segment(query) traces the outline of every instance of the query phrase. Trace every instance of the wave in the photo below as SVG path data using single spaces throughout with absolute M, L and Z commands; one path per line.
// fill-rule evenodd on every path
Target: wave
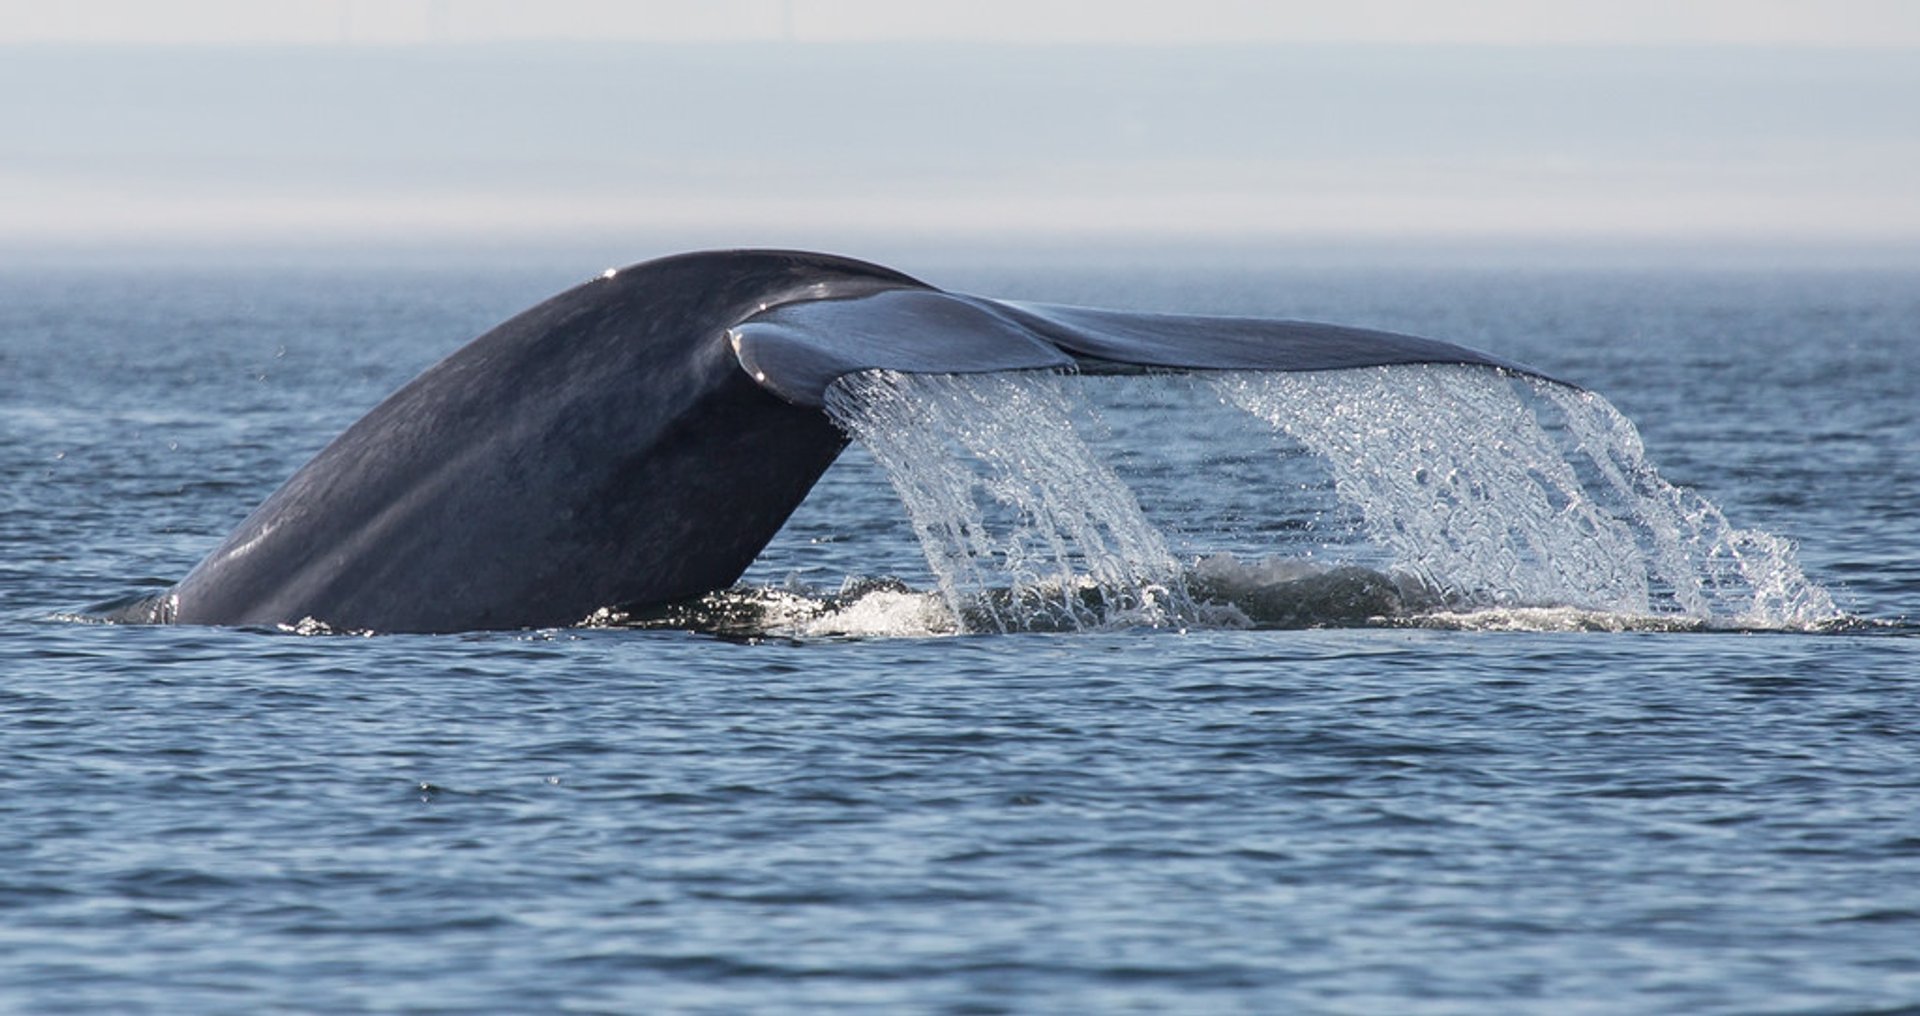
M 640 612 L 606 608 L 583 620 L 582 627 L 685 631 L 736 640 L 922 638 L 993 632 L 1023 633 L 1394 628 L 1516 632 L 1693 632 L 1766 630 L 1810 633 L 1854 630 L 1861 622 L 1848 618 L 1763 625 L 1677 614 L 1637 613 L 1550 603 L 1494 606 L 1468 604 L 1416 576 L 1354 565 L 1275 556 L 1247 561 L 1224 554 L 1201 558 L 1182 569 L 1179 579 L 1145 602 L 1116 602 L 1093 580 L 980 590 L 960 602 L 959 614 L 941 589 L 917 590 L 895 577 L 852 577 L 832 591 L 794 581 L 781 585 L 744 585 Z
M 1553 602 L 1495 605 L 1467 601 L 1411 573 L 1277 555 L 1247 560 L 1215 553 L 1180 568 L 1178 578 L 1138 599 L 1121 600 L 1089 578 L 978 590 L 959 601 L 959 613 L 941 588 L 917 589 L 895 577 L 851 577 L 831 589 L 792 579 L 779 585 L 743 585 L 647 609 L 602 608 L 577 623 L 580 628 L 686 632 L 736 641 L 929 638 L 988 633 L 1266 631 L 1393 628 L 1493 632 L 1688 632 L 1912 633 L 1912 626 L 1842 615 L 1814 621 L 1761 622 L 1586 607 Z M 155 624 L 157 597 L 135 594 L 53 618 L 78 623 Z M 366 636 L 372 632 L 339 629 L 309 618 L 275 630 L 290 635 Z

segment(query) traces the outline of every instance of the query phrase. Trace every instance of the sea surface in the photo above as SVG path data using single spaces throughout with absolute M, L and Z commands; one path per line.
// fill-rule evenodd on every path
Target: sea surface
M 40 1013 L 648 1012 L 1920 1013 L 1920 274 L 1864 271 L 1148 268 L 895 263 L 949 289 L 1065 303 L 1304 318 L 1412 332 L 1478 347 L 1599 393 L 1636 425 L 1648 459 L 1697 523 L 1707 506 L 1799 576 L 1798 599 L 1689 614 L 1670 571 L 1638 602 L 1608 581 L 1507 585 L 1454 536 L 1383 524 L 1347 472 L 1300 473 L 1319 458 L 1205 378 L 1040 381 L 1078 415 L 1101 511 L 1132 499 L 1184 578 L 1339 572 L 1441 591 L 1376 608 L 1296 596 L 1280 609 L 953 616 L 958 582 L 925 534 L 944 508 L 916 502 L 882 432 L 850 448 L 734 593 L 663 617 L 542 631 L 376 636 L 101 623 L 95 605 L 169 585 L 326 441 L 405 380 L 509 314 L 607 266 L 548 262 L 378 269 L 340 264 L 13 266 L 0 271 L 0 1011 Z M 1377 400 L 1454 382 L 1385 374 L 1261 392 L 1259 408 L 1323 397 L 1329 421 L 1353 384 Z M 944 445 L 991 437 L 1005 401 L 954 394 Z M 1515 434 L 1503 416 L 1453 413 L 1435 435 L 1505 448 Z M 1081 548 L 1080 566 L 1160 567 L 1103 521 L 1116 547 Z M 1016 604 L 1023 577 L 961 576 Z M 1476 480 L 1481 516 L 1502 513 L 1507 487 Z M 1064 531 L 1013 512 L 1029 544 Z M 1346 456 L 1383 464 L 1395 438 Z M 1638 552 L 1595 538 L 1601 563 Z

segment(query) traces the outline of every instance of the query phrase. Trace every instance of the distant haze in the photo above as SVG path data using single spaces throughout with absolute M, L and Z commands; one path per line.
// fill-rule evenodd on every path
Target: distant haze
M 1357 11 L 1409 13 L 1448 5 L 1374 3 L 1288 22 L 1260 4 L 1213 4 L 1211 24 L 1252 26 L 1238 45 L 1143 14 L 1171 5 L 1116 5 L 1107 29 L 1065 17 L 1089 4 L 1038 4 L 1018 35 L 955 6 L 915 22 L 860 3 L 552 4 L 540 10 L 601 18 L 608 41 L 535 42 L 518 4 L 467 2 L 227 4 L 15 6 L 0 38 L 0 247 L 498 243 L 671 236 L 695 243 L 825 243 L 870 236 L 898 243 L 1053 238 L 1242 243 L 1361 240 L 1920 246 L 1920 65 L 1914 4 L 1838 4 L 1823 37 L 1807 19 L 1819 5 L 1746 3 L 1749 21 L 1716 20 L 1731 4 L 1624 7 L 1615 14 L 1485 20 L 1477 33 L 1427 15 L 1370 35 Z M 62 11 L 121 7 L 124 19 L 82 33 Z M 200 21 L 128 13 L 162 8 L 201 16 L 230 8 L 229 39 Z M 651 9 L 662 33 L 722 41 L 633 41 Z M 731 10 L 731 30 L 705 32 L 693 10 Z M 1802 28 L 1827 45 L 1787 45 L 1781 34 Z M 1465 8 L 1559 10 L 1491 1 Z M 861 41 L 860 22 L 893 41 Z M 1167 45 L 1139 43 L 1159 23 Z M 1887 14 L 1878 34 L 1862 18 Z
M 1273 44 L 1720 45 L 1910 48 L 1920 45 L 1920 6 L 1905 0 L 1401 0 L 1052 0 L 540 0 L 105 0 L 0 0 L 0 42 L 71 42 L 131 44 L 416 44 L 518 41 L 960 41 L 1021 44 Z

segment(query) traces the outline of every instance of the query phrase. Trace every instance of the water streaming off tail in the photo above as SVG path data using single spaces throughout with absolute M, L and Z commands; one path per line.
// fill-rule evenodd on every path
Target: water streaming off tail
M 1082 396 L 1082 384 L 1107 381 L 1038 373 L 944 376 L 875 371 L 845 377 L 828 392 L 828 410 L 881 464 L 905 505 L 943 596 L 964 627 L 1000 631 L 1113 624 L 1344 623 L 1427 613 L 1552 608 L 1660 623 L 1806 626 L 1840 616 L 1825 591 L 1801 575 L 1785 540 L 1735 527 L 1707 499 L 1664 482 L 1646 460 L 1633 426 L 1602 398 L 1575 389 L 1472 367 L 1402 366 L 1322 373 L 1220 373 L 1187 388 L 1188 403 L 1132 412 L 1150 423 L 1108 447 L 1106 425 Z M 1227 533 L 1196 524 L 1189 495 L 1217 488 L 1237 499 Z M 1185 446 L 1156 429 L 1205 407 L 1230 419 L 1204 420 Z M 1161 444 L 1201 458 L 1140 473 L 1138 460 Z M 1208 471 L 1250 457 L 1271 461 L 1265 482 Z M 1167 394 L 1180 378 L 1131 379 Z M 1318 482 L 1298 482 L 1300 462 L 1315 463 Z M 1177 558 L 1164 532 L 1179 537 Z
M 1085 409 L 1071 378 L 1050 374 L 923 375 L 871 370 L 843 378 L 828 390 L 827 409 L 839 425 L 861 441 L 885 470 L 906 506 L 929 563 L 952 609 L 968 626 L 1005 630 L 1088 626 L 1115 622 L 1176 623 L 1191 615 L 1176 562 L 1159 531 L 1144 517 L 1132 491 L 1082 439 L 1073 421 Z
M 1223 397 L 1309 447 L 1328 462 L 1340 499 L 1362 510 L 1370 537 L 1390 551 L 1395 569 L 1411 576 L 1455 608 L 1567 606 L 1612 613 L 1767 626 L 1816 624 L 1839 615 L 1829 595 L 1800 572 L 1787 542 L 1764 532 L 1734 528 L 1711 501 L 1665 482 L 1647 460 L 1634 426 L 1599 395 L 1535 379 L 1458 366 L 1419 365 L 1312 374 L 1231 373 L 1216 379 Z

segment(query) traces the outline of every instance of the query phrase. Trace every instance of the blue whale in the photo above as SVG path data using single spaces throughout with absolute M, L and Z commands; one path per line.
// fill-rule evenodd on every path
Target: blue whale
M 217 625 L 296 625 L 313 620 L 335 630 L 427 633 L 564 626 L 603 608 L 657 605 L 728 587 L 745 571 L 848 441 L 821 409 L 828 385 L 846 373 L 874 369 L 935 373 L 1047 370 L 1095 373 L 1232 369 L 1305 371 L 1407 363 L 1475 364 L 1532 374 L 1530 369 L 1458 345 L 1378 331 L 1295 321 L 1152 314 L 1000 301 L 947 292 L 882 266 L 815 252 L 741 250 L 675 255 L 607 273 L 515 316 L 429 368 L 347 429 L 274 492 L 179 583 L 134 611 L 140 620 Z

